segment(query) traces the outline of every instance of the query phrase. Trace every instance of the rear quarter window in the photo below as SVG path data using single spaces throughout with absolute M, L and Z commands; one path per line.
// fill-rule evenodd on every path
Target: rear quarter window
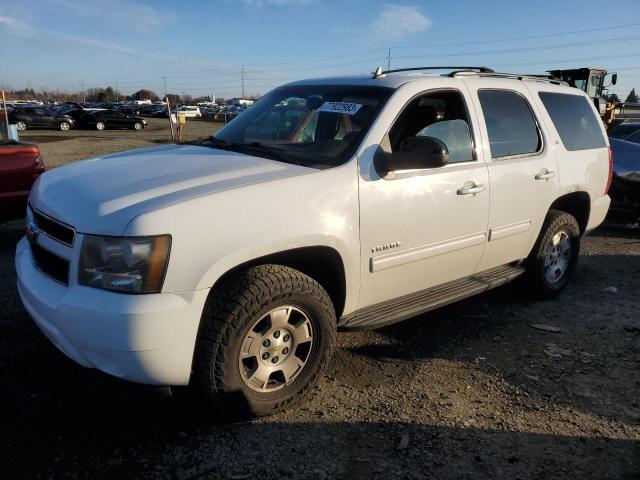
M 556 128 L 566 149 L 570 151 L 603 148 L 607 146 L 602 130 L 600 120 L 591 107 L 588 99 L 580 95 L 576 95 L 546 92 L 539 92 L 539 96 Z
M 478 96 L 482 109 L 486 124 L 492 158 L 500 158 L 521 155 L 533 154 L 541 150 L 542 142 L 535 118 L 528 103 L 523 96 L 514 91 L 504 90 L 478 90 Z

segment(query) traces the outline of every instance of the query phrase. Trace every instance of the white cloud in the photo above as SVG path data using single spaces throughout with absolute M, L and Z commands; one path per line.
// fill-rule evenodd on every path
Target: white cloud
M 284 6 L 288 5 L 293 6 L 301 6 L 314 4 L 318 3 L 318 0 L 241 0 L 243 4 L 248 6 L 255 7 L 266 5 Z
M 92 18 L 117 27 L 135 28 L 139 30 L 149 31 L 158 29 L 168 24 L 172 18 L 172 13 L 160 9 L 126 0 L 103 0 L 99 2 L 86 3 L 75 0 L 47 0 L 48 5 L 65 10 L 65 14 Z
M 379 38 L 393 40 L 398 40 L 415 33 L 427 30 L 431 27 L 432 22 L 421 10 L 418 6 L 413 6 L 393 4 L 385 4 L 382 10 L 370 25 L 371 29 Z
M 0 25 L 8 32 L 14 35 L 22 37 L 29 37 L 33 34 L 33 29 L 29 23 L 21 19 L 9 16 L 0 16 Z
M 15 36 L 28 39 L 32 41 L 42 42 L 50 47 L 56 43 L 62 43 L 76 47 L 87 47 L 130 55 L 136 55 L 139 53 L 126 46 L 108 41 L 104 41 L 88 37 L 72 35 L 64 33 L 38 29 L 31 25 L 28 21 L 14 17 L 6 16 L 0 16 L 0 26 L 4 27 L 0 33 L 7 33 L 11 36 Z

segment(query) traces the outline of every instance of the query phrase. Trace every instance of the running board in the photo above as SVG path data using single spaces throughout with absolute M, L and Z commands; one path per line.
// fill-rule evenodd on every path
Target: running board
M 525 269 L 519 265 L 510 264 L 498 267 L 461 279 L 450 282 L 357 311 L 340 319 L 339 326 L 351 329 L 366 329 L 377 328 L 407 319 L 502 285 L 516 278 L 524 273 Z

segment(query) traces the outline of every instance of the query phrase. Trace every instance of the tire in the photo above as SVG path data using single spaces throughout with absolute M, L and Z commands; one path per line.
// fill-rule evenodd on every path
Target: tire
M 235 419 L 243 419 L 274 414 L 290 407 L 302 399 L 317 382 L 333 353 L 336 339 L 336 316 L 331 300 L 325 290 L 314 280 L 298 271 L 280 265 L 262 265 L 239 271 L 212 292 L 203 312 L 195 349 L 190 388 L 208 410 Z M 303 363 L 287 382 L 284 370 L 297 362 Z M 267 378 L 259 372 L 270 370 L 274 371 Z M 268 336 L 273 343 L 267 347 L 265 342 Z M 260 376 L 267 379 L 266 384 L 256 379 Z M 296 341 L 306 335 L 310 340 Z M 269 363 L 279 361 L 283 363 L 274 366 Z M 250 356 L 255 348 L 256 357 Z
M 69 122 L 63 121 L 64 122 L 60 122 L 59 127 L 60 130 L 63 131 L 69 131 L 71 128 L 71 126 Z
M 18 131 L 25 131 L 28 127 L 28 125 L 23 121 L 19 121 L 16 123 L 16 127 Z
M 99 121 L 96 124 L 96 129 L 101 131 L 106 129 L 106 125 L 105 122 Z
M 577 267 L 580 249 L 580 228 L 575 218 L 568 213 L 552 209 L 547 215 L 540 234 L 526 263 L 527 270 L 525 278 L 525 283 L 528 292 L 538 299 L 549 299 L 558 296 L 567 286 L 574 274 Z M 569 247 L 568 253 L 564 247 Z
M 136 130 L 142 130 L 143 128 L 143 124 L 139 122 L 137 122 L 133 125 L 133 129 Z

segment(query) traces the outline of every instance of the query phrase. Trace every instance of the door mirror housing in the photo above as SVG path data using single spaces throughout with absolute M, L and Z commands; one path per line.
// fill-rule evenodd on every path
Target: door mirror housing
M 437 168 L 441 167 L 447 164 L 449 157 L 449 152 L 447 146 L 441 141 L 435 138 L 426 136 L 405 137 L 400 146 L 400 151 L 396 152 L 388 152 L 379 147 L 374 157 L 374 164 L 376 169 L 381 176 L 385 176 L 390 172 L 405 170 Z
M 611 85 L 616 85 L 617 81 L 617 73 L 613 73 L 611 79 Z

